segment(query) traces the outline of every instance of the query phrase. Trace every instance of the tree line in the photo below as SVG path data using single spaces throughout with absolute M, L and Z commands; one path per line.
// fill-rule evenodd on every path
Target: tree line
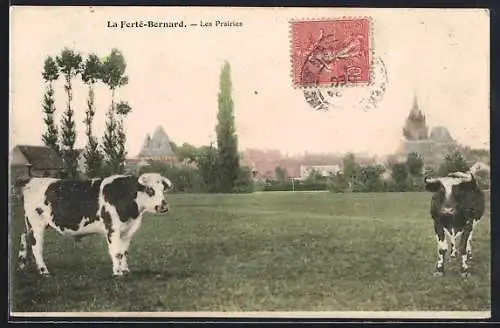
M 453 151 L 447 155 L 437 168 L 425 167 L 423 158 L 418 153 L 411 153 L 407 155 L 406 161 L 389 163 L 389 176 L 384 176 L 387 170 L 383 165 L 360 165 L 353 154 L 347 154 L 343 159 L 343 170 L 326 177 L 319 172 L 313 170 L 306 179 L 291 181 L 283 168 L 277 167 L 275 171 L 276 178 L 260 183 L 255 189 L 264 191 L 319 190 L 328 190 L 332 192 L 390 192 L 423 191 L 425 188 L 423 179 L 425 175 L 445 176 L 452 172 L 469 170 L 470 166 L 459 151 Z M 490 177 L 488 172 L 480 171 L 475 174 L 481 188 L 488 189 L 490 184 Z
M 44 68 L 42 74 L 45 86 L 45 91 L 42 104 L 44 116 L 45 130 L 42 135 L 42 140 L 45 145 L 55 150 L 61 157 L 65 166 L 64 175 L 70 178 L 76 178 L 79 153 L 75 148 L 77 133 L 74 115 L 76 107 L 73 103 L 73 97 L 74 83 L 80 82 L 87 86 L 88 91 L 84 122 L 87 141 L 83 153 L 85 161 L 85 172 L 88 177 L 95 177 L 117 173 L 123 173 L 125 158 L 127 154 L 125 146 L 126 142 L 126 135 L 123 122 L 132 109 L 127 102 L 115 99 L 117 89 L 128 84 L 128 77 L 125 73 L 126 63 L 123 54 L 117 49 L 112 49 L 110 54 L 102 60 L 95 54 L 91 53 L 84 59 L 80 53 L 68 48 L 64 48 L 59 55 L 47 57 L 44 62 Z M 93 131 L 93 123 L 96 112 L 95 97 L 95 88 L 99 86 L 99 82 L 110 91 L 110 105 L 107 111 L 104 135 L 99 139 Z M 59 126 L 55 120 L 56 107 L 54 85 L 61 77 L 64 82 L 64 89 L 66 96 L 66 105 Z

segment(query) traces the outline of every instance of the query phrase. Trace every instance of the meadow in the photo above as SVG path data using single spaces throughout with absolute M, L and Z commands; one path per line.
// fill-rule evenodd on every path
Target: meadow
M 443 278 L 433 277 L 436 256 L 436 242 L 429 211 L 430 193 L 356 193 L 336 194 L 325 192 L 262 192 L 236 195 L 202 194 L 173 194 L 169 196 L 171 211 L 167 216 L 148 215 L 133 240 L 129 252 L 130 276 L 122 279 L 111 279 L 111 263 L 104 238 L 91 235 L 78 242 L 59 236 L 49 229 L 46 234 L 44 256 L 52 277 L 37 278 L 33 262 L 28 273 L 18 273 L 15 267 L 19 245 L 19 235 L 23 226 L 22 213 L 19 205 L 14 205 L 11 226 L 13 265 L 11 269 L 12 311 L 265 311 L 490 311 L 490 205 L 474 233 L 471 276 L 467 281 L 460 278 L 459 260 L 446 261 L 446 272 Z

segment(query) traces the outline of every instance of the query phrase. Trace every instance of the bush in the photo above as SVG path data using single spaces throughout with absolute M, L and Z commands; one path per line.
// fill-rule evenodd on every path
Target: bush
M 340 172 L 339 172 L 334 175 L 333 175 L 329 181 L 328 186 L 328 190 L 331 192 L 344 192 L 349 191 L 349 182 L 347 178 Z
M 173 192 L 207 192 L 207 187 L 204 183 L 197 169 L 192 167 L 184 166 L 178 166 L 152 161 L 151 161 L 149 166 L 141 168 L 139 174 L 154 172 L 161 174 L 171 180 L 174 186 Z
M 252 193 L 254 190 L 254 186 L 252 178 L 252 173 L 249 167 L 240 167 L 239 173 L 234 185 L 233 190 L 234 193 Z
M 263 191 L 320 191 L 324 191 L 328 190 L 328 185 L 327 181 L 311 181 L 303 180 L 305 181 L 295 180 L 294 182 L 290 181 L 285 182 L 271 181 L 266 182 L 263 188 Z
M 400 192 L 404 191 L 408 191 L 411 185 L 411 178 L 409 172 L 408 166 L 404 163 L 394 163 L 392 166 L 392 170 L 390 187 L 391 191 L 396 191 Z

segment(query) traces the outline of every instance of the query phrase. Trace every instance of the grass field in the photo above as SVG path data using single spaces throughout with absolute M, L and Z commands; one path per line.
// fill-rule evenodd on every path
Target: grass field
M 168 216 L 151 215 L 146 217 L 141 228 L 132 241 L 129 258 L 131 276 L 117 280 L 111 278 L 111 264 L 104 239 L 98 236 L 89 236 L 78 243 L 47 231 L 44 255 L 52 277 L 42 279 L 36 277 L 33 266 L 29 273 L 17 273 L 13 267 L 12 311 L 301 311 L 364 311 L 391 310 L 488 311 L 490 307 L 490 219 L 489 206 L 474 235 L 471 276 L 466 282 L 460 278 L 458 260 L 447 262 L 447 271 L 444 277 L 436 278 L 432 275 L 436 260 L 436 243 L 429 211 L 430 193 L 331 194 L 327 192 L 269 192 L 244 195 L 210 195 L 178 194 L 170 196 L 171 211 Z M 18 238 L 23 224 L 20 209 L 17 205 L 13 210 L 13 228 L 12 258 L 16 260 L 19 244 Z

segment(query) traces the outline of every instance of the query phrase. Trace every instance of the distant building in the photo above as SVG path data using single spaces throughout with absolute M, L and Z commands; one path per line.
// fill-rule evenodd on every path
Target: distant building
M 458 149 L 458 144 L 451 136 L 446 127 L 439 126 L 431 129 L 430 135 L 428 135 L 428 128 L 426 124 L 425 116 L 420 109 L 418 103 L 416 96 L 415 96 L 411 110 L 403 129 L 403 134 L 404 138 L 396 154 L 403 159 L 409 154 L 413 152 L 419 154 L 423 159 L 426 165 L 434 166 L 439 164 L 448 153 Z
M 155 131 L 152 137 L 148 134 L 145 139 L 141 150 L 137 156 L 137 158 L 148 160 L 154 160 L 170 162 L 176 162 L 176 156 L 172 149 L 169 137 L 160 125 Z
M 137 175 L 143 167 L 150 165 L 149 161 L 156 161 L 165 163 L 176 164 L 179 162 L 172 148 L 170 139 L 161 126 L 158 126 L 154 132 L 152 138 L 150 134 L 148 134 L 146 136 L 139 154 L 134 158 L 128 158 L 125 162 L 125 173 Z
M 34 176 L 35 177 L 57 177 L 63 174 L 64 168 L 64 164 L 62 159 L 55 150 L 48 147 L 42 146 L 16 145 L 13 149 L 11 155 L 11 176 L 13 180 L 22 177 Z
M 337 173 L 341 170 L 339 165 L 301 165 L 300 168 L 300 179 L 306 179 L 313 171 L 317 172 L 323 176 L 328 177 Z
M 427 139 L 428 135 L 428 128 L 426 124 L 426 117 L 419 108 L 418 103 L 417 97 L 418 96 L 414 95 L 413 104 L 403 130 L 403 134 L 406 140 L 420 140 Z

